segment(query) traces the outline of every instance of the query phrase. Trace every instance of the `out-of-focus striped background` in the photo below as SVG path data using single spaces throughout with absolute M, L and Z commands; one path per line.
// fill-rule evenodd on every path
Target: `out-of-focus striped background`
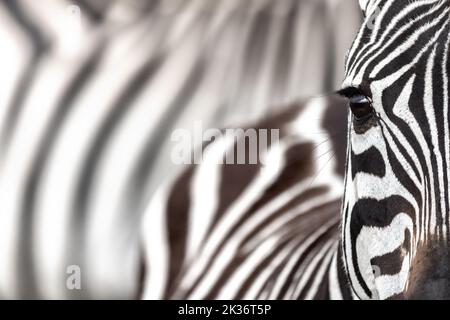
M 136 291 L 139 262 L 138 231 L 141 214 L 156 187 L 181 169 L 170 161 L 171 133 L 178 128 L 190 129 L 197 120 L 205 127 L 218 128 L 250 122 L 282 108 L 292 101 L 329 92 L 339 87 L 342 78 L 345 53 L 361 21 L 356 0 L 76 0 L 5 0 L 0 5 L 0 204 L 0 298 L 132 298 Z M 66 287 L 66 266 L 80 265 L 83 275 L 83 289 L 69 292 Z

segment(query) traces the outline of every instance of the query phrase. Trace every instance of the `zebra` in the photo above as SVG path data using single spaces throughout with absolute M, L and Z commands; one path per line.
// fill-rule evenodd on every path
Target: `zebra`
M 346 75 L 341 93 L 350 98 L 351 119 L 349 127 L 346 178 L 343 200 L 341 237 L 344 264 L 352 290 L 360 299 L 406 299 L 427 298 L 450 299 L 449 247 L 449 185 L 450 159 L 448 99 L 449 93 L 448 83 L 450 28 L 450 3 L 446 1 L 389 1 L 359 1 L 368 22 L 376 12 L 376 18 L 372 28 L 366 23 L 361 29 L 348 55 L 346 66 Z
M 2 0 L 0 4 L 0 70 L 0 262 L 0 298 L 64 299 L 99 298 L 129 299 L 136 298 L 139 285 L 140 258 L 139 233 L 142 214 L 156 186 L 179 168 L 167 161 L 170 151 L 170 133 L 176 128 L 189 127 L 191 120 L 201 118 L 207 126 L 220 127 L 244 119 L 255 119 L 282 108 L 287 102 L 334 88 L 343 76 L 339 62 L 359 24 L 360 14 L 348 0 L 189 0 L 57 0 Z M 73 290 L 67 287 L 67 280 L 76 266 L 81 270 L 81 289 Z M 347 18 L 343 24 L 338 17 L 345 14 Z
M 359 0 L 364 21 L 347 55 L 342 89 L 336 92 L 349 103 L 332 96 L 314 98 L 293 106 L 290 113 L 267 120 L 255 128 L 281 128 L 280 144 L 267 149 L 265 165 L 255 166 L 214 165 L 215 161 L 232 150 L 236 142 L 217 141 L 204 148 L 205 156 L 201 165 L 192 166 L 176 179 L 160 190 L 147 209 L 142 232 L 146 270 L 142 298 L 249 299 L 450 299 L 449 239 L 450 197 L 449 84 L 450 2 L 446 0 Z M 344 133 L 346 142 L 337 142 Z
M 346 140 L 345 129 L 347 100 L 337 96 L 311 98 L 292 105 L 286 110 L 251 127 L 260 130 L 280 129 L 278 142 L 270 144 L 256 164 L 222 163 L 218 160 L 237 155 L 237 145 L 247 136 L 232 137 L 225 135 L 211 143 L 202 146 L 202 163 L 192 165 L 158 191 L 146 211 L 142 229 L 145 264 L 145 276 L 142 295 L 144 299 L 339 299 L 352 299 L 352 294 L 347 284 L 342 261 L 338 256 L 341 197 L 343 192 Z M 250 150 L 246 150 L 245 158 L 249 158 Z

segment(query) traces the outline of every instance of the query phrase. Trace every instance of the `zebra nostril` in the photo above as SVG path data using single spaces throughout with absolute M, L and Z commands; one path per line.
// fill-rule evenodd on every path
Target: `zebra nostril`
M 434 244 L 419 248 L 410 268 L 409 283 L 410 284 L 405 293 L 405 297 L 408 299 L 450 299 L 450 252 L 445 243 L 434 243 Z
M 415 286 L 414 289 L 407 292 L 406 297 L 407 299 L 418 300 L 448 300 L 450 296 L 450 281 L 447 279 L 433 279 L 423 283 L 419 286 Z

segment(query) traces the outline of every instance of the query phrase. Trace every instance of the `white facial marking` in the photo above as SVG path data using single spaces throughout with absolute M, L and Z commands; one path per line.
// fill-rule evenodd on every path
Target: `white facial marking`
M 392 220 L 391 224 L 383 228 L 375 227 L 363 227 L 356 241 L 356 249 L 359 269 L 372 292 L 380 298 L 386 298 L 402 291 L 406 283 L 407 275 L 409 268 L 409 255 L 405 256 L 400 273 L 389 278 L 390 283 L 385 281 L 387 276 L 382 276 L 380 280 L 374 277 L 372 270 L 371 259 L 391 253 L 402 245 L 405 240 L 405 230 L 408 230 L 412 235 L 413 227 L 413 222 L 409 216 L 404 213 L 400 213 Z

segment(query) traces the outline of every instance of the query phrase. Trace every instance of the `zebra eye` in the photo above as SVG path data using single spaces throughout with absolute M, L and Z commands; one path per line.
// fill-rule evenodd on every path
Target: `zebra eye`
M 352 113 L 356 120 L 361 120 L 366 118 L 372 114 L 373 113 L 373 109 L 371 101 L 367 96 L 359 94 L 355 95 L 354 95 L 349 98 L 349 106 Z
M 346 97 L 349 101 L 349 106 L 355 120 L 362 121 L 367 119 L 374 114 L 374 111 L 371 98 L 361 89 L 356 87 L 347 87 L 336 92 L 341 96 Z

